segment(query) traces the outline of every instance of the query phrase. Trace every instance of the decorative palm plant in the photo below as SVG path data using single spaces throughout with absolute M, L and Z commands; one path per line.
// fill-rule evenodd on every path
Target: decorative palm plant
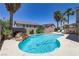
M 6 39 L 9 38 L 7 39 L 11 38 L 12 31 L 7 28 L 3 28 L 2 34 L 5 36 L 5 40 Z
M 9 20 L 0 20 L 1 26 L 1 34 L 4 39 L 11 38 L 12 32 L 13 31 L 9 29 Z
M 12 30 L 13 22 L 13 16 L 16 11 L 20 8 L 21 4 L 19 3 L 5 3 L 5 5 L 7 9 L 10 13 L 10 30 Z

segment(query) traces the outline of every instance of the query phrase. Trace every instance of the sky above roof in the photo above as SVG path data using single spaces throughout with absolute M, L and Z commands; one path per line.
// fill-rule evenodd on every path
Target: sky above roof
M 62 3 L 48 3 L 50 4 L 46 3 L 25 3 L 27 4 L 23 3 L 25 4 L 21 4 L 21 6 L 18 11 L 14 14 L 13 19 L 15 21 L 29 21 L 40 24 L 47 24 L 52 23 L 56 25 L 56 22 L 53 16 L 54 12 L 58 10 L 59 10 L 63 13 L 67 8 L 73 8 L 75 11 L 75 8 L 79 6 L 79 4 L 72 4 L 66 3 L 68 4 Z M 1 19 L 6 18 L 4 19 L 9 19 L 10 15 L 9 17 L 9 13 L 5 7 L 5 5 L 4 4 L 0 4 L 0 17 Z M 76 19 L 76 15 L 72 15 L 74 16 L 70 16 L 70 24 L 73 23 L 75 23 Z

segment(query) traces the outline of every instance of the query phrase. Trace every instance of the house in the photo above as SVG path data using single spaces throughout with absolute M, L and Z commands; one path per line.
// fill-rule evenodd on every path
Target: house
M 77 24 L 75 23 L 71 23 L 73 24 L 70 24 L 66 27 L 64 29 L 65 33 L 74 34 L 76 34 L 76 28 Z
M 29 22 L 20 21 L 16 21 L 15 20 L 13 29 L 14 31 L 23 32 L 27 32 L 28 35 L 30 32 L 30 31 L 34 31 L 32 32 L 36 33 L 37 26 L 41 26 L 35 23 Z
M 48 32 L 46 31 L 50 32 L 54 31 L 54 26 L 55 28 L 54 24 L 45 24 L 41 25 L 31 22 L 18 21 L 16 21 L 15 20 L 13 29 L 14 31 L 23 32 L 29 34 L 30 34 L 30 31 L 33 31 L 34 34 L 36 34 L 37 27 L 39 26 L 43 26 L 44 28 L 44 32 Z

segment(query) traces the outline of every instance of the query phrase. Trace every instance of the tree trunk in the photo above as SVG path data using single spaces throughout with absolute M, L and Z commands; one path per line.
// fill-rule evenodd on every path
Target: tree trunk
M 63 27 L 65 23 L 65 22 L 64 20 L 63 23 Z
M 63 30 L 64 28 L 65 22 L 63 20 Z
M 59 26 L 59 24 L 57 20 L 57 29 Z
M 68 25 L 69 23 L 69 14 L 68 16 Z
M 69 14 L 68 16 L 68 26 L 69 24 Z M 68 33 L 70 33 L 69 30 L 69 26 L 68 29 Z
M 62 20 L 61 22 L 61 28 L 62 26 Z
M 10 12 L 10 30 L 12 30 L 13 24 L 13 14 L 14 13 Z

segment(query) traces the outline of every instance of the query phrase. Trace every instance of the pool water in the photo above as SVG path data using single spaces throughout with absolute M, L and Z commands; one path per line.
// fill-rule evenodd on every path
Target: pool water
M 64 35 L 62 34 L 35 34 L 37 35 L 33 35 L 25 39 L 18 44 L 20 45 L 18 45 L 21 50 L 25 52 L 32 53 L 45 53 L 50 52 L 55 50 L 55 49 L 60 47 L 60 42 L 56 39 L 62 36 Z

